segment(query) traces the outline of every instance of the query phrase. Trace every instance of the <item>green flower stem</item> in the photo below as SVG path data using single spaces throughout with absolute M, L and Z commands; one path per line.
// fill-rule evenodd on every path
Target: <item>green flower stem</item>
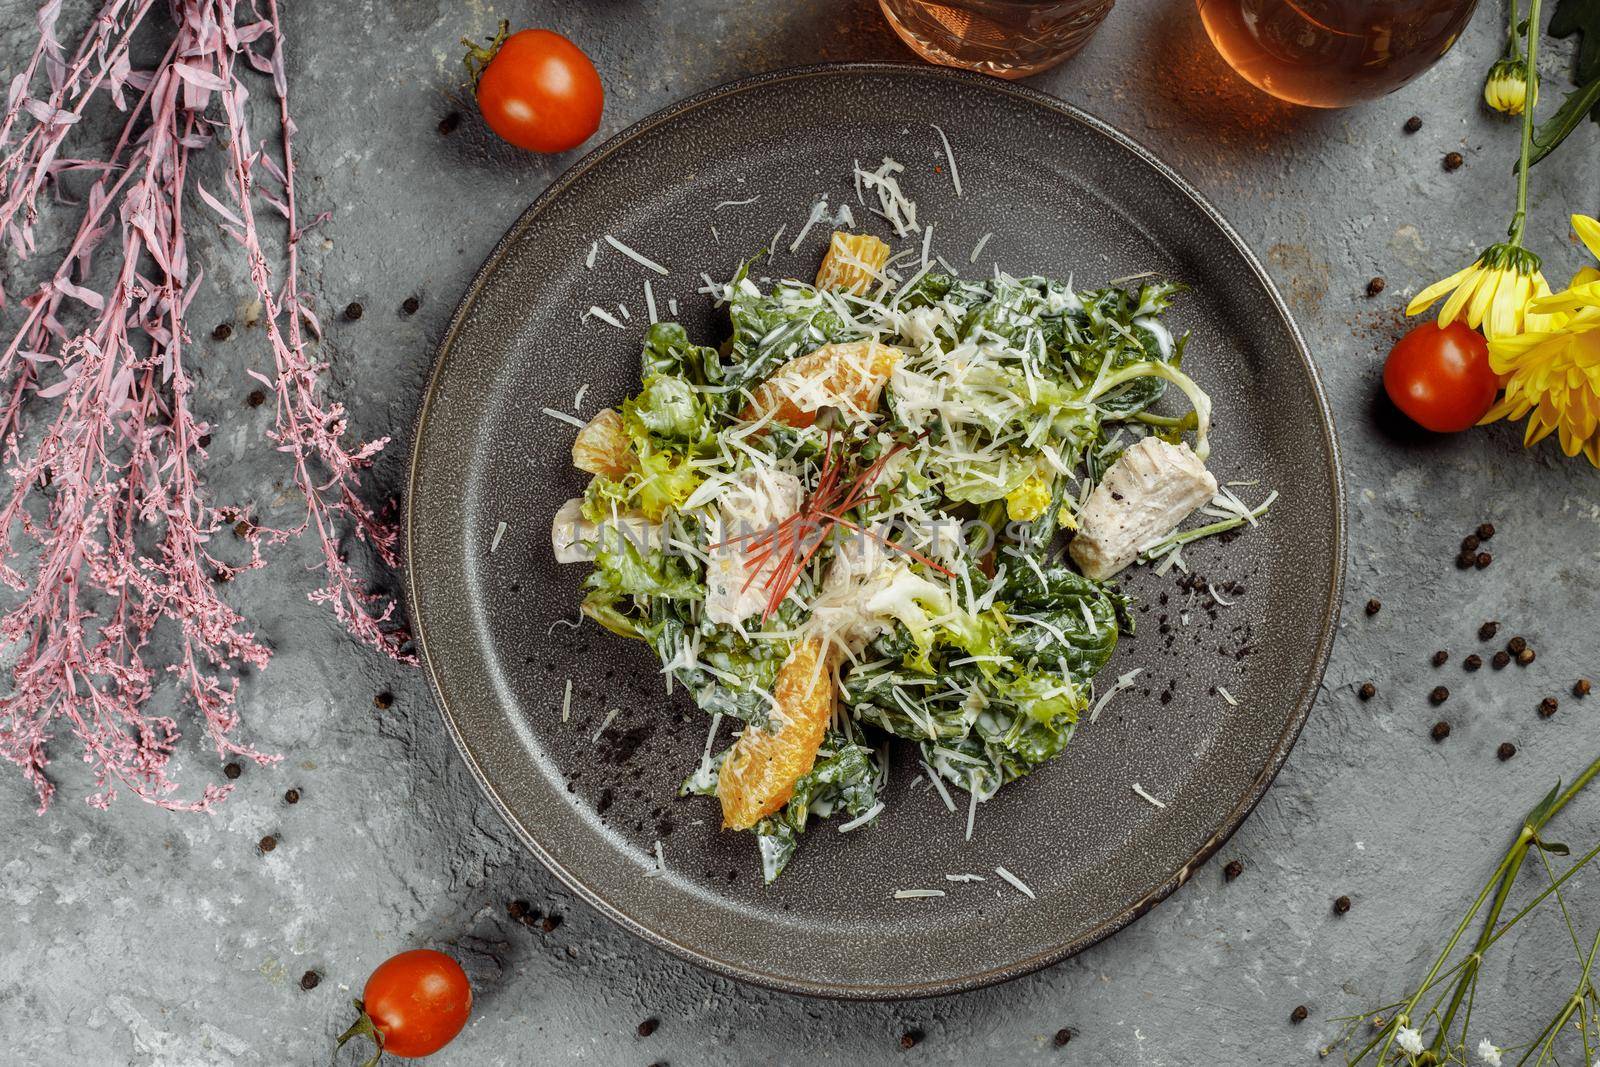
M 1519 4 L 1517 0 L 1509 0 L 1509 20 L 1506 44 L 1503 55 L 1507 58 L 1513 58 L 1520 52 L 1517 46 L 1519 39 L 1518 25 Z
M 1516 208 L 1508 233 L 1510 242 L 1520 248 L 1526 224 L 1529 161 L 1532 151 L 1537 84 L 1536 64 L 1540 29 L 1539 15 L 1542 0 L 1530 0 L 1527 41 L 1527 51 L 1524 70 L 1525 91 L 1519 162 L 1517 169 L 1517 189 Z M 1515 35 L 1515 0 L 1513 0 L 1513 38 Z
M 1584 1004 L 1597 951 L 1600 951 L 1600 931 L 1598 931 L 1585 962 L 1576 991 L 1564 1004 L 1562 1009 L 1541 1032 L 1518 1062 L 1519 1067 L 1538 1051 L 1541 1062 L 1544 1058 L 1544 1053 L 1549 1050 L 1543 1047 L 1553 1041 L 1570 1020 L 1575 1012 L 1581 1012 Z

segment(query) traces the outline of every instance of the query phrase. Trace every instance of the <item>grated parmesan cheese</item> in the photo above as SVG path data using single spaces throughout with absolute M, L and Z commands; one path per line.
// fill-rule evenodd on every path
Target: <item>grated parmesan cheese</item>
M 979 239 L 974 246 L 969 257 L 969 264 L 976 264 L 977 261 L 984 248 L 993 236 L 993 232 L 985 232 Z
M 994 869 L 996 874 L 1030 899 L 1036 899 L 1034 892 L 1020 879 L 1002 866 L 998 866 Z
M 582 383 L 575 393 L 573 403 L 573 409 L 575 413 L 580 412 L 582 404 L 589 387 L 588 383 Z
M 1231 706 L 1239 706 L 1239 701 L 1224 687 L 1219 685 L 1216 688 L 1218 694 Z
M 614 248 L 639 264 L 661 275 L 666 276 L 670 273 L 668 269 L 638 252 L 608 233 L 603 239 Z
M 579 318 L 595 317 L 618 329 L 625 329 L 624 324 L 604 309 L 596 305 L 591 305 L 587 312 Z
M 950 142 L 943 129 L 938 124 L 930 124 L 938 134 L 942 143 L 950 170 L 950 175 L 955 193 L 959 199 L 962 195 L 962 189 L 956 161 Z
M 580 430 L 584 428 L 586 424 L 581 420 L 565 412 L 546 407 L 541 409 L 542 413 L 548 416 L 575 427 Z
M 565 684 L 565 689 L 563 701 L 561 721 L 565 723 L 569 721 L 570 716 L 572 692 L 572 680 L 568 678 Z
M 945 897 L 945 892 L 941 890 L 923 889 L 901 889 L 895 891 L 893 895 L 894 899 L 917 899 Z
M 1116 694 L 1131 686 L 1134 681 L 1142 672 L 1144 668 L 1137 668 L 1118 677 L 1115 683 L 1102 695 L 1098 698 L 1091 710 L 1089 721 L 1094 722 L 1104 708 Z
M 496 551 L 507 528 L 507 523 L 503 520 L 498 522 L 491 539 L 489 552 L 492 556 Z
M 870 808 L 859 816 L 839 826 L 837 830 L 841 833 L 847 833 L 869 822 L 884 810 L 884 805 L 883 801 L 878 801 Z
M 591 742 L 598 742 L 605 731 L 619 714 L 619 709 L 610 709 L 591 738 Z
M 1139 783 L 1135 782 L 1131 787 L 1133 792 L 1154 806 L 1159 809 L 1165 809 L 1167 805 L 1152 795 L 1142 787 Z
M 961 873 L 947 873 L 945 877 L 947 881 L 968 883 L 973 882 L 983 882 L 987 880 L 983 876 L 973 873 L 959 872 Z
M 643 288 L 648 321 L 653 324 L 658 321 L 657 308 L 651 282 L 648 278 L 643 281 Z

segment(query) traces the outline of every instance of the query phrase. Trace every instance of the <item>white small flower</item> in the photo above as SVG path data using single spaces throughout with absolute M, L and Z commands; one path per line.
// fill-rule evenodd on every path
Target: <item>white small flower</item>
M 1496 1046 L 1486 1038 L 1480 1040 L 1477 1050 L 1478 1056 L 1487 1067 L 1502 1067 L 1502 1049 Z
M 1419 1054 L 1425 1049 L 1419 1031 L 1408 1027 L 1402 1026 L 1397 1029 L 1395 1037 L 1400 1048 L 1406 1052 L 1414 1055 Z

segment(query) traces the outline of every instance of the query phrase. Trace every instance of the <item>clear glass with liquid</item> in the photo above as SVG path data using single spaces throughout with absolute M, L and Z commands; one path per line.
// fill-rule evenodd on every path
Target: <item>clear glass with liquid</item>
M 1250 83 L 1278 98 L 1301 105 L 1327 108 L 1342 107 L 1391 93 L 1432 66 L 1452 47 L 1471 16 L 1477 0 L 1196 0 L 1208 36 L 1229 65 Z
M 887 20 L 904 42 L 926 60 L 938 64 L 969 69 L 1009 79 L 1021 78 L 1056 65 L 1079 51 L 1111 10 L 1114 0 L 878 0 Z

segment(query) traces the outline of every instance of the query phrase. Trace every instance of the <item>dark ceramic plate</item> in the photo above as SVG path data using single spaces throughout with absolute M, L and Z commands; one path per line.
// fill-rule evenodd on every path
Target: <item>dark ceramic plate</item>
M 1267 276 L 1234 232 L 1184 181 L 1119 132 L 1055 100 L 1018 86 L 929 67 L 852 64 L 768 74 L 715 90 L 651 116 L 585 157 L 524 212 L 480 270 L 445 335 L 416 429 L 407 518 L 410 610 L 447 726 L 484 790 L 539 859 L 596 908 L 647 940 L 717 972 L 788 991 L 863 999 L 945 994 L 1008 979 L 1065 958 L 1126 925 L 1179 886 L 1227 839 L 1267 788 L 1308 716 L 1334 632 L 1344 556 L 1341 476 L 1331 420 L 1303 341 Z M 827 226 L 815 227 L 796 254 L 786 249 L 819 193 L 854 204 L 851 167 L 890 156 L 905 164 L 904 186 L 936 228 L 932 250 L 969 272 L 1074 274 L 1080 287 L 1153 270 L 1189 284 L 1169 321 L 1191 334 L 1185 366 L 1216 400 L 1213 471 L 1252 503 L 1274 487 L 1281 495 L 1268 520 L 1227 544 L 1199 543 L 1186 555 L 1211 582 L 1240 582 L 1226 609 L 1142 567 L 1123 583 L 1139 599 L 1137 636 L 1123 640 L 1104 678 L 1141 666 L 1146 673 L 1056 760 L 979 808 L 973 840 L 901 752 L 879 826 L 847 835 L 816 825 L 777 884 L 763 887 L 753 839 L 719 832 L 715 800 L 674 797 L 705 743 L 706 721 L 681 693 L 668 697 L 650 651 L 590 625 L 571 629 L 585 567 L 557 567 L 547 537 L 553 512 L 585 483 L 568 461 L 574 429 L 539 412 L 543 406 L 570 411 L 585 384 L 584 416 L 636 391 L 646 278 L 663 313 L 673 298 L 693 337 L 720 338 L 727 327 L 698 289 L 702 270 L 719 279 L 786 227 L 773 271 L 810 278 L 826 244 Z M 670 278 L 653 275 L 602 243 L 593 270 L 584 265 L 592 243 L 607 233 L 671 268 Z M 579 317 L 588 306 L 631 309 L 626 330 Z M 955 197 L 934 122 L 954 146 L 965 196 Z M 894 900 L 896 888 L 943 888 L 944 898 Z M 993 874 L 1003 865 L 1038 895 L 1031 901 Z M 655 840 L 662 841 L 668 874 L 650 878 Z M 947 872 L 980 872 L 986 882 L 947 883 Z M 1131 791 L 1136 781 L 1166 803 L 1160 810 Z M 570 722 L 560 718 L 566 680 L 574 685 Z M 968 253 L 993 231 L 975 268 Z

